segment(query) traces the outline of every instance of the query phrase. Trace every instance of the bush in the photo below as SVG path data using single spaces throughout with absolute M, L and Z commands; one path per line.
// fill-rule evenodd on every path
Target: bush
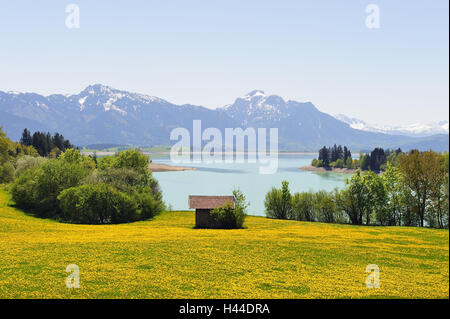
M 135 221 L 140 219 L 138 206 L 134 200 L 126 194 L 122 193 L 111 186 L 103 183 L 96 184 L 87 184 L 67 189 L 61 192 L 58 198 L 62 214 L 61 218 L 63 221 L 82 224 L 114 224 Z
M 330 223 L 335 223 L 338 219 L 342 219 L 337 216 L 337 211 L 338 211 L 334 197 L 334 195 L 325 191 L 319 191 L 314 194 L 314 202 L 313 200 L 314 209 L 316 212 L 317 220 L 321 222 Z
M 314 194 L 307 192 L 303 192 L 301 193 L 297 193 L 293 195 L 292 202 L 292 211 L 293 209 L 292 219 L 303 221 L 314 221 L 316 220 L 314 208 Z
M 76 163 L 71 163 L 56 159 L 52 159 L 44 162 L 40 167 L 24 171 L 15 182 L 12 187 L 12 195 L 13 199 L 19 207 L 31 209 L 40 217 L 47 217 L 56 218 L 59 212 L 59 207 L 57 197 L 62 191 L 68 188 L 78 186 L 84 178 L 88 175 L 89 171 L 80 164 Z
M 165 208 L 160 192 L 153 196 L 151 188 L 147 187 L 140 191 L 133 194 L 133 198 L 137 205 L 139 212 L 140 219 L 148 219 L 153 217 L 157 215 L 162 212 Z
M 103 182 L 112 185 L 117 188 L 121 191 L 127 191 L 125 192 L 133 191 L 136 187 L 140 188 L 149 187 L 152 189 L 152 193 L 156 194 L 160 192 L 158 183 L 157 182 L 149 171 L 141 171 L 141 172 L 127 168 L 106 168 L 106 169 L 98 171 L 96 178 L 99 182 Z
M 118 169 L 121 168 L 125 168 L 133 170 L 142 173 L 148 171 L 149 157 L 136 150 L 127 150 L 119 153 L 116 156 L 112 157 L 109 156 L 98 159 L 98 167 L 103 170 L 109 168 L 114 168 Z
M 94 160 L 91 157 L 87 156 L 82 156 L 79 150 L 76 150 L 72 148 L 73 149 L 68 149 L 64 152 L 59 155 L 59 159 L 66 162 L 74 164 L 79 164 L 88 170 L 92 170 L 96 168 L 96 164 Z
M 322 161 L 315 158 L 314 158 L 311 163 L 312 166 L 317 167 L 321 167 L 323 166 L 323 162 Z
M 16 163 L 16 176 L 18 176 L 23 172 L 31 168 L 35 168 L 38 167 L 43 164 L 46 160 L 46 158 L 40 157 L 35 157 L 28 155 L 26 155 L 19 158 Z
M 264 201 L 265 206 L 266 216 L 272 218 L 284 219 L 288 219 L 292 218 L 292 209 L 291 196 L 288 185 L 289 185 L 287 181 L 282 181 L 282 189 L 271 188 L 273 189 L 266 194 L 265 203 Z
M 227 203 L 224 207 L 216 208 L 211 211 L 211 215 L 215 222 L 215 227 L 218 228 L 229 229 L 233 229 L 242 228 L 247 214 L 246 211 L 249 205 L 246 201 L 246 198 L 240 190 L 233 190 L 234 204 L 234 208 L 231 203 Z
M 75 223 L 97 224 L 130 222 L 150 218 L 160 213 L 165 208 L 162 199 L 162 195 L 157 182 L 148 170 L 148 158 L 137 151 L 127 151 L 107 160 L 101 161 L 98 171 L 95 166 L 95 161 L 90 157 L 82 156 L 78 150 L 68 149 L 56 159 L 43 160 L 24 157 L 17 161 L 19 176 L 11 187 L 11 191 L 13 199 L 19 207 L 33 211 L 38 217 L 53 218 Z
M 343 168 L 345 163 L 344 163 L 343 159 L 340 159 L 336 160 L 337 161 L 331 163 L 331 167 L 336 168 Z
M 215 224 L 216 228 L 223 228 L 227 229 L 238 228 L 237 221 L 235 214 L 235 211 L 232 204 L 228 202 L 225 206 L 218 208 L 216 208 L 211 211 L 211 215 L 214 220 L 215 220 Z
M 38 204 L 38 197 L 37 192 L 38 188 L 37 181 L 37 168 L 31 168 L 22 172 L 15 181 L 11 187 L 11 191 L 12 197 L 18 207 L 25 209 L 35 209 Z

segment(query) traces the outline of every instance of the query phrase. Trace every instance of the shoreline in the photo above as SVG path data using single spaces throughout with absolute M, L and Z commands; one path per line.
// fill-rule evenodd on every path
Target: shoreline
M 197 169 L 193 167 L 175 166 L 165 164 L 155 163 L 150 163 L 148 167 L 150 171 L 155 172 L 161 172 L 178 171 L 195 170 Z
M 326 169 L 323 167 L 317 167 L 310 165 L 306 166 L 305 166 L 298 168 L 301 170 L 315 172 L 324 172 L 339 173 L 352 174 L 356 173 L 357 170 L 355 169 L 343 168 L 334 168 Z

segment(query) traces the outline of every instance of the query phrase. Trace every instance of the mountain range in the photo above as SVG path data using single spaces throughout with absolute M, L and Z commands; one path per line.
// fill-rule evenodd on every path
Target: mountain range
M 376 131 L 366 124 L 361 127 L 355 124 L 356 120 L 340 115 L 335 117 L 320 111 L 310 102 L 287 101 L 276 95 L 268 95 L 260 90 L 255 90 L 242 97 L 237 98 L 232 104 L 214 110 L 190 104 L 177 105 L 157 97 L 119 90 L 99 84 L 89 86 L 78 94 L 72 95 L 56 94 L 45 96 L 34 93 L 0 92 L 0 124 L 11 139 L 18 140 L 23 129 L 57 132 L 61 133 L 73 143 L 80 146 L 109 143 L 110 144 L 144 146 L 168 146 L 174 143 L 169 140 L 171 129 L 182 127 L 191 130 L 193 120 L 202 119 L 202 128 L 215 127 L 222 131 L 226 128 L 247 127 L 279 128 L 279 146 L 281 150 L 300 151 L 315 151 L 325 145 L 341 144 L 349 146 L 353 150 L 368 150 L 375 147 L 411 149 L 416 148 L 423 150 L 432 148 L 437 151 L 449 150 L 448 121 L 445 128 L 433 134 L 405 134 L 398 130 Z
M 429 136 L 437 134 L 448 134 L 449 130 L 449 121 L 432 122 L 424 124 L 420 123 L 416 123 L 408 125 L 399 125 L 395 126 L 387 125 L 371 124 L 359 119 L 349 117 L 343 114 L 336 114 L 335 118 L 348 124 L 353 128 L 366 131 L 382 133 L 394 135 L 402 135 L 416 137 L 420 137 Z

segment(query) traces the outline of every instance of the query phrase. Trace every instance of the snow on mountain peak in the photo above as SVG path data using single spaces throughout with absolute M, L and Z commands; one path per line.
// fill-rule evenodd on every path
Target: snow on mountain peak
M 255 98 L 262 98 L 267 97 L 263 90 L 254 90 L 250 92 L 243 97 L 241 98 L 247 101 L 250 101 L 254 99 Z
M 148 95 L 136 93 L 133 93 L 116 89 L 102 84 L 94 84 L 88 86 L 81 92 L 77 95 L 77 100 L 82 112 L 87 106 L 92 105 L 103 106 L 104 111 L 115 111 L 125 116 L 130 110 L 130 106 L 135 112 L 142 104 L 147 104 L 154 102 L 165 104 L 168 104 L 168 102 L 160 98 Z

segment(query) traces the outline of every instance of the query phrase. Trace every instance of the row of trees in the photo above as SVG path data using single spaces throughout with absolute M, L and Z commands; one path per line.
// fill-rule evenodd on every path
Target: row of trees
M 27 146 L 32 146 L 36 149 L 40 156 L 49 156 L 54 158 L 58 157 L 60 153 L 68 149 L 74 148 L 70 141 L 65 139 L 63 135 L 56 133 L 52 136 L 48 131 L 47 133 L 38 131 L 31 134 L 29 130 L 25 128 L 23 132 L 20 140 L 20 144 Z
M 353 159 L 351 152 L 346 146 L 342 147 L 341 145 L 337 146 L 336 144 L 332 147 L 324 147 L 319 150 L 319 155 L 317 159 L 313 159 L 311 165 L 316 167 L 357 169 L 359 168 L 364 171 L 371 170 L 377 172 L 385 170 L 388 161 L 395 166 L 397 166 L 400 157 L 403 153 L 401 149 L 393 150 L 377 148 L 368 153 L 360 153 L 359 159 Z
M 359 170 L 347 180 L 345 188 L 341 190 L 297 193 L 291 196 L 287 182 L 283 182 L 281 189 L 274 188 L 266 195 L 265 204 L 267 216 L 273 218 L 328 222 L 333 223 L 349 223 L 359 225 L 371 225 L 424 226 L 440 228 L 448 228 L 449 222 L 449 153 L 441 154 L 432 151 L 422 152 L 415 150 L 400 157 L 398 167 L 391 165 L 388 161 L 384 174 L 377 174 L 372 171 L 363 173 Z

